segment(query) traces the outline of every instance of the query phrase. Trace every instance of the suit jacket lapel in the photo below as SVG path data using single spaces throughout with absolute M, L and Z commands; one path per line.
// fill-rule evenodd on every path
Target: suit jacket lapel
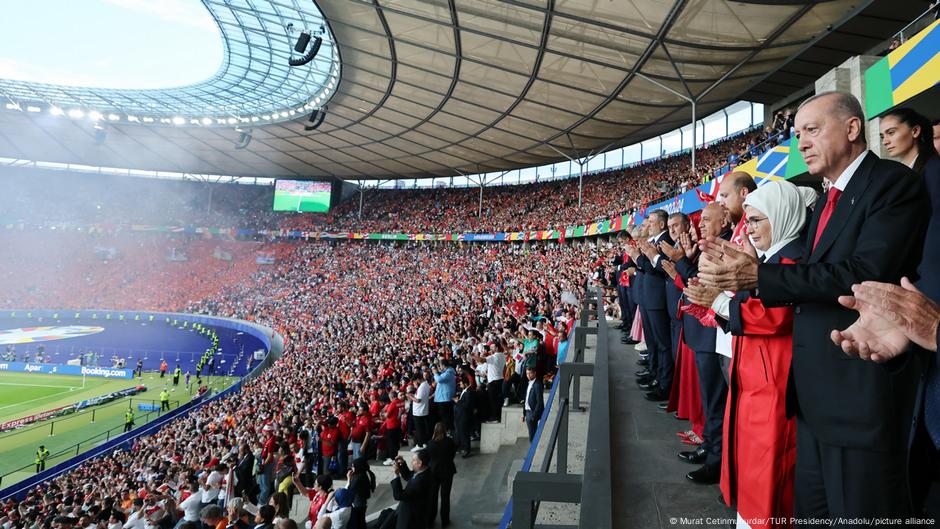
M 819 240 L 818 244 L 810 257 L 809 262 L 819 262 L 838 237 L 852 213 L 855 205 L 860 199 L 870 182 L 871 173 L 878 158 L 874 153 L 868 153 L 864 159 L 841 196 Z M 814 222 L 808 237 L 810 246 L 818 224 L 819 216 L 814 211 Z M 825 207 L 825 197 L 822 202 L 816 204 L 821 216 L 821 207 Z

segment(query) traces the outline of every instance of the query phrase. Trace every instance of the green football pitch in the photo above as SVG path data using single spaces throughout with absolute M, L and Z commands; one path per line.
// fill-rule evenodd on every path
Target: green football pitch
M 172 389 L 172 378 L 160 379 L 158 374 L 145 372 L 142 379 L 112 379 L 97 377 L 18 373 L 0 373 L 0 423 L 76 403 L 80 401 L 143 384 L 148 390 L 135 396 L 122 398 L 102 405 L 90 407 L 68 415 L 27 425 L 15 430 L 0 433 L 0 489 L 33 475 L 34 468 L 23 469 L 33 463 L 37 447 L 44 444 L 51 454 L 47 462 L 48 467 L 94 447 L 123 432 L 124 415 L 129 406 L 135 411 L 135 427 L 139 427 L 159 417 L 159 412 L 149 412 L 139 409 L 139 405 L 159 404 L 159 393 L 164 383 Z M 196 390 L 194 377 L 189 389 L 182 382 L 170 396 L 171 408 L 187 403 Z M 238 377 L 205 377 L 203 383 L 218 391 L 234 383 Z

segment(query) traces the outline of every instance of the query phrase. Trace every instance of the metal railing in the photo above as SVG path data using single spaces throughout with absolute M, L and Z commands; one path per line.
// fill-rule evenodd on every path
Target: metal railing
M 608 368 L 607 325 L 603 309 L 603 293 L 598 289 L 588 289 L 583 302 L 580 320 L 575 330 L 572 356 L 561 364 L 532 447 L 523 467 L 514 477 L 510 504 L 512 529 L 534 529 L 541 501 L 580 504 L 578 527 L 588 529 L 608 529 L 612 527 L 612 501 L 610 467 L 611 456 L 610 441 L 610 398 Z M 581 413 L 587 411 L 581 406 L 580 379 L 588 376 L 593 377 L 585 452 L 583 474 L 568 473 L 568 457 L 569 419 L 572 412 Z M 553 403 L 558 407 L 549 435 L 546 453 L 537 471 L 531 471 L 531 461 L 544 429 Z M 597 345 L 594 363 L 584 363 L 587 335 L 597 334 Z M 597 304 L 595 312 L 597 327 L 589 326 L 592 302 Z M 553 455 L 555 459 L 555 471 L 550 471 Z M 505 518 L 502 528 L 508 525 Z
M 89 424 L 94 423 L 97 412 L 109 407 L 117 405 L 132 407 L 134 401 L 149 403 L 156 408 L 134 417 L 134 429 L 138 428 L 149 423 L 163 415 L 158 399 L 132 399 L 128 401 L 120 400 L 103 406 L 92 408 L 90 414 L 73 415 L 55 420 L 51 423 L 43 422 L 22 430 L 16 430 L 0 435 L 0 439 L 4 446 L 11 446 L 16 442 L 14 438 L 25 435 L 39 429 L 49 429 L 49 437 L 55 437 L 55 425 L 62 422 L 89 419 Z M 58 449 L 49 455 L 46 461 L 46 466 L 50 467 L 68 458 L 74 457 L 89 449 L 124 433 L 125 429 L 122 416 L 108 418 L 121 420 L 121 425 L 112 427 L 80 441 Z M 18 479 L 10 480 L 10 476 L 27 472 L 34 472 L 36 466 L 33 461 L 23 466 L 6 472 L 0 476 L 0 488 L 17 482 L 28 476 L 22 476 Z M 180 407 L 180 400 L 170 402 L 170 408 L 167 413 Z

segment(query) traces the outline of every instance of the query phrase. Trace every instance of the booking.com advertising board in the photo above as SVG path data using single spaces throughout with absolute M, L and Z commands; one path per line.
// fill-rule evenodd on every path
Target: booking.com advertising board
M 78 366 L 68 365 L 15 362 L 0 362 L 0 372 L 18 372 L 48 374 L 87 376 L 110 378 L 118 378 L 131 379 L 133 375 L 132 369 L 98 367 Z

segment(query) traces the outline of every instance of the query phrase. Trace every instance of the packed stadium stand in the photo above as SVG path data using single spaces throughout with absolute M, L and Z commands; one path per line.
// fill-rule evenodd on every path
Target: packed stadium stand
M 224 45 L 223 68 L 204 82 L 164 89 L 109 89 L 0 78 L 0 347 L 0 435 L 7 451 L 27 423 L 3 411 L 24 401 L 6 372 L 50 372 L 70 364 L 58 355 L 17 361 L 91 314 L 157 324 L 211 343 L 219 337 L 200 318 L 234 325 L 220 334 L 235 343 L 245 325 L 262 332 L 273 346 L 253 352 L 207 349 L 197 367 L 215 356 L 237 363 L 230 388 L 200 386 L 190 403 L 138 427 L 129 406 L 124 431 L 86 448 L 51 455 L 42 444 L 18 472 L 0 475 L 1 529 L 422 529 L 436 527 L 550 528 L 935 526 L 940 512 L 940 370 L 938 366 L 940 209 L 940 2 L 727 2 L 723 0 L 607 2 L 236 1 L 203 1 Z M 133 374 L 167 402 L 166 366 L 161 355 Z M 749 116 L 732 128 L 729 109 Z

